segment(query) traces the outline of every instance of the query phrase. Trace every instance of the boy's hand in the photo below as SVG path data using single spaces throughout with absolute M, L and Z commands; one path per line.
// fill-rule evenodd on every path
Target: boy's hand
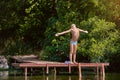
M 85 31 L 85 33 L 88 33 L 88 31 Z
M 59 33 L 56 33 L 55 36 L 59 36 Z

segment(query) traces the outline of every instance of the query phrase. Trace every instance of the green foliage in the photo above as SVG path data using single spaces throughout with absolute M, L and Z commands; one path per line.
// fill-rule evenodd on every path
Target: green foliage
M 58 37 L 54 37 L 55 33 L 65 30 L 69 29 L 69 25 L 72 23 L 74 23 L 80 28 L 85 29 L 89 31 L 89 33 L 88 35 L 84 34 L 81 34 L 80 40 L 78 46 L 78 54 L 80 55 L 89 56 L 90 60 L 93 62 L 107 61 L 108 59 L 103 58 L 107 55 L 109 55 L 117 52 L 118 50 L 118 46 L 116 43 L 118 40 L 119 33 L 118 32 L 115 28 L 116 26 L 114 23 L 110 22 L 108 22 L 104 19 L 100 19 L 97 17 L 89 18 L 95 15 L 100 7 L 100 3 L 98 3 L 98 0 L 92 0 L 88 1 L 86 0 L 82 0 L 80 4 L 76 1 L 62 1 L 62 0 L 57 2 L 57 8 L 56 6 L 57 14 L 59 16 L 49 18 L 48 23 L 48 27 L 46 28 L 45 35 L 46 36 L 45 41 L 45 51 L 46 51 L 44 56 L 46 56 L 45 60 L 46 59 L 53 60 L 53 57 L 55 60 L 56 56 L 58 58 L 58 61 L 63 61 L 63 57 L 65 57 L 61 54 L 65 53 L 64 54 L 67 60 L 69 53 L 69 45 L 70 35 L 68 34 Z M 50 56 L 51 54 L 52 56 L 51 58 Z M 84 21 L 80 22 L 82 20 Z M 86 19 L 84 20 L 82 19 Z M 57 52 L 58 54 L 56 54 Z M 49 57 L 48 56 L 49 53 Z M 55 55 L 59 55 L 57 56 Z M 61 56 L 61 60 L 60 58 Z M 80 5 L 81 4 L 83 5 Z
M 13 56 L 14 55 L 21 55 L 32 54 L 33 52 L 30 46 L 30 45 L 24 43 L 20 40 L 18 41 L 8 40 L 5 45 L 5 49 L 4 47 L 5 52 L 1 54 Z
M 87 27 L 87 28 L 89 31 L 89 36 L 88 34 L 87 39 L 84 39 L 80 41 L 80 47 L 78 47 L 78 51 L 81 53 L 86 54 L 84 55 L 89 55 L 91 59 L 91 61 L 99 61 L 104 60 L 104 61 L 108 59 L 104 59 L 105 54 L 106 55 L 110 55 L 112 53 L 116 53 L 117 51 L 117 47 L 119 46 L 114 44 L 117 42 L 117 41 L 119 37 L 119 33 L 118 32 L 115 28 L 115 24 L 111 22 L 108 22 L 102 19 L 103 20 L 96 18 L 98 17 L 93 17 L 95 18 L 91 18 L 86 21 L 82 21 L 80 25 L 82 26 L 80 27 Z
M 119 30 L 120 28 L 120 22 L 119 24 L 120 20 L 120 1 L 116 0 L 100 0 L 99 4 L 100 2 L 99 6 L 100 5 L 98 12 L 97 11 L 97 15 L 101 18 L 103 18 L 109 21 L 116 22 L 114 23 L 118 26 L 116 26 Z
M 0 7 L 2 11 L 1 11 L 0 15 L 1 19 L 0 24 L 0 35 L 2 35 L 0 39 L 0 43 L 4 50 L 4 46 L 7 50 L 7 54 L 9 51 L 9 53 L 14 51 L 16 49 L 15 53 L 22 54 L 15 48 L 16 44 L 19 48 L 21 43 L 18 45 L 17 41 L 22 38 L 22 43 L 24 43 L 26 44 L 22 46 L 28 48 L 29 45 L 29 48 L 33 48 L 33 52 L 35 48 L 36 49 L 42 49 L 43 45 L 44 37 L 45 39 L 44 32 L 46 28 L 47 19 L 51 16 L 53 16 L 54 10 L 54 2 L 46 0 L 40 0 L 36 1 L 32 0 L 14 0 L 14 3 L 13 0 L 8 0 L 7 2 L 3 0 L 0 3 L 1 4 Z M 15 45 L 12 45 L 11 43 L 11 49 L 7 44 L 7 40 L 8 42 L 10 38 L 13 41 L 10 41 L 15 43 Z M 15 49 L 11 51 L 12 46 Z M 27 50 L 28 50 L 29 53 L 29 49 L 26 49 L 25 49 L 27 53 Z M 49 13 L 51 14 L 48 14 Z M 12 56 L 12 53 L 11 54 Z
M 99 16 L 101 16 L 108 20 L 114 21 L 112 20 L 116 19 L 120 17 L 120 2 L 117 0 L 101 0 L 100 2 L 100 6 L 102 6 L 98 8 L 100 8 L 99 12 L 100 10 L 99 14 L 102 14 Z M 104 15 L 105 16 L 103 16 L 103 15 Z
M 105 54 L 106 55 L 109 55 L 117 52 L 118 46 L 120 45 L 116 45 L 117 39 L 118 41 L 119 34 L 117 30 L 115 28 L 116 25 L 114 23 L 105 21 L 104 19 L 100 19 L 96 17 L 94 17 L 87 20 L 88 21 L 83 20 L 80 24 L 80 28 L 85 29 L 86 29 L 90 32 L 89 33 L 88 35 L 84 34 L 81 34 L 80 40 L 78 46 L 78 52 L 79 56 L 81 54 L 85 56 L 89 56 L 92 62 L 96 62 L 105 61 L 109 59 L 104 59 Z M 62 23 L 56 19 L 52 18 L 51 22 L 49 23 L 53 23 L 53 25 L 46 29 L 46 33 L 45 33 L 47 37 L 46 38 L 46 42 L 45 40 L 47 47 L 45 49 L 47 55 L 49 53 L 46 58 L 47 59 L 49 59 L 53 60 L 52 58 L 56 57 L 60 60 L 64 60 L 63 59 L 59 59 L 59 57 L 63 58 L 63 54 L 62 56 L 63 52 L 67 59 L 68 56 L 69 50 L 69 44 L 70 36 L 69 34 L 58 37 L 56 37 L 54 36 L 57 31 L 60 32 L 64 30 L 69 28 L 68 26 L 67 28 L 67 23 L 63 23 L 66 25 L 61 25 Z M 50 56 L 50 55 L 52 55 L 51 59 Z
M 88 56 L 91 61 L 97 62 L 101 61 L 105 61 L 108 59 L 112 60 L 114 58 L 110 58 L 110 55 L 114 55 L 115 53 L 119 54 L 120 52 L 120 37 L 119 39 L 120 33 L 117 31 L 120 31 L 120 2 L 117 0 L 64 0 L 6 0 L 1 0 L 0 3 L 0 11 L 1 9 L 0 16 L 0 46 L 0 50 L 2 49 L 4 50 L 4 54 L 12 55 L 25 54 L 30 53 L 35 51 L 35 49 L 39 50 L 44 49 L 45 52 L 43 52 L 42 57 L 43 59 L 48 60 L 60 61 L 64 61 L 68 59 L 69 53 L 69 46 L 70 34 L 68 34 L 58 37 L 54 37 L 55 33 L 65 30 L 69 29 L 70 24 L 75 23 L 79 28 L 84 29 L 89 31 L 89 34 L 81 34 L 78 46 L 78 57 L 82 55 L 83 56 Z M 99 17 L 94 17 L 94 16 L 98 16 Z

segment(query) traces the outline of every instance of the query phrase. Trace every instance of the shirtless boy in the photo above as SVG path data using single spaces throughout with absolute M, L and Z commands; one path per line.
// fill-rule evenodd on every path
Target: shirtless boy
M 57 36 L 65 34 L 70 32 L 72 35 L 70 42 L 70 52 L 69 56 L 70 60 L 70 63 L 76 63 L 76 56 L 77 46 L 77 42 L 79 37 L 79 33 L 82 32 L 87 33 L 89 32 L 78 28 L 77 28 L 75 24 L 72 24 L 70 29 L 59 33 L 56 33 L 55 36 Z

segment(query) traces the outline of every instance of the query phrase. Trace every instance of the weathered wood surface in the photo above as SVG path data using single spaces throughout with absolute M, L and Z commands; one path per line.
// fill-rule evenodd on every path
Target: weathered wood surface
M 27 68 L 32 68 L 41 67 L 45 67 L 46 69 L 46 74 L 49 74 L 49 68 L 51 67 L 55 68 L 54 69 L 56 73 L 56 67 L 68 67 L 69 72 L 71 75 L 71 67 L 78 67 L 79 75 L 81 78 L 82 74 L 82 68 L 85 67 L 93 67 L 97 69 L 97 73 L 98 73 L 100 68 L 101 75 L 104 77 L 105 77 L 105 68 L 103 67 L 108 66 L 109 66 L 109 63 L 75 63 L 77 64 L 72 63 L 58 62 L 44 61 L 42 61 L 38 59 L 37 58 L 37 57 L 33 55 L 31 56 L 27 56 L 21 57 L 23 56 L 16 56 L 18 57 L 14 56 L 11 58 L 15 60 L 15 62 L 21 62 L 19 63 L 12 63 L 12 66 L 17 67 L 19 67 L 24 68 L 25 72 L 25 77 L 27 74 Z
M 68 64 L 59 62 L 55 62 L 43 61 L 38 61 L 40 62 L 36 61 L 38 62 L 32 61 L 30 62 L 32 63 L 15 63 L 11 64 L 14 66 L 21 67 L 46 67 L 46 65 L 50 67 L 63 67 L 74 66 L 78 66 L 78 64 L 80 64 L 81 67 L 99 67 L 103 65 L 105 66 L 109 66 L 109 63 L 79 63 L 73 64 L 74 63 L 70 64 L 71 63 Z

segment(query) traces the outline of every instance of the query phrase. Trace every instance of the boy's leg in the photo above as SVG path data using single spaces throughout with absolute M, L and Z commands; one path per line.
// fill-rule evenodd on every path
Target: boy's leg
M 73 44 L 70 44 L 70 51 L 69 56 L 71 64 L 73 60 L 72 61 L 73 51 Z
M 69 56 L 70 58 L 70 63 L 74 63 L 72 61 L 72 54 L 71 52 Z
M 76 63 L 78 63 L 76 61 L 76 57 L 77 45 L 74 45 L 73 50 L 73 62 Z

